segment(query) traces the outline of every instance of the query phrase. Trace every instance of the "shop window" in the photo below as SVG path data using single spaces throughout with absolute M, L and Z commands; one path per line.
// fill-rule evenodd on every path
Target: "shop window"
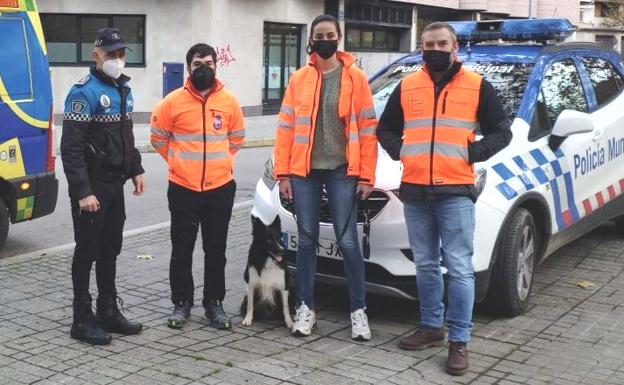
M 97 29 L 111 27 L 119 29 L 130 49 L 126 51 L 126 61 L 128 66 L 145 66 L 145 15 L 105 15 L 41 13 L 41 19 L 48 50 L 48 59 L 51 65 L 68 66 L 84 66 L 94 64 L 91 55 Z

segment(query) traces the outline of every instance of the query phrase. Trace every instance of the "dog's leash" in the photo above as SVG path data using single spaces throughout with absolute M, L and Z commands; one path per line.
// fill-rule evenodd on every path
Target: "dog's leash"
M 369 241 L 370 227 L 370 221 L 368 218 L 368 208 L 366 204 L 364 211 L 365 220 L 363 241 L 364 239 L 364 259 L 368 259 L 370 255 L 370 245 Z M 297 226 L 298 231 L 306 236 L 310 239 L 314 240 L 318 249 L 324 248 L 315 237 L 300 226 L 295 207 L 296 203 L 294 199 L 289 203 L 293 217 Z M 336 242 L 338 246 L 339 246 L 348 229 L 348 225 L 351 219 L 353 212 L 357 210 L 358 201 L 360 201 L 361 193 L 357 194 L 346 221 L 346 224 Z M 366 202 L 364 199 L 362 202 Z

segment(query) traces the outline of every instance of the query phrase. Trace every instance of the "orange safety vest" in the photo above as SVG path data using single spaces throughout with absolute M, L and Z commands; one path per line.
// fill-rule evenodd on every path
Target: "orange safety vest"
M 169 163 L 168 178 L 172 182 L 197 192 L 215 189 L 233 180 L 232 174 L 234 155 L 242 147 L 244 140 L 244 123 L 241 108 L 235 97 L 217 79 L 209 94 L 204 99 L 187 78 L 185 85 L 169 94 L 154 108 L 151 118 L 151 143 L 155 150 Z
M 284 96 L 279 116 L 274 152 L 274 170 L 276 179 L 284 179 L 294 175 L 305 177 L 310 173 L 311 158 L 321 94 L 322 74 L 315 66 L 319 56 L 315 53 L 311 55 L 309 64 L 293 73 Z M 347 175 L 358 177 L 360 183 L 374 185 L 377 154 L 377 141 L 375 132 L 377 123 L 371 91 L 365 73 L 354 65 L 356 60 L 352 55 L 338 51 L 337 56 L 344 66 L 341 79 L 338 114 L 345 122 L 347 170 Z
M 404 78 L 401 84 L 401 104 L 404 116 L 404 136 L 400 154 L 403 165 L 403 182 L 421 185 L 461 185 L 474 184 L 475 178 L 473 165 L 469 163 L 468 146 L 475 141 L 475 133 L 478 123 L 477 115 L 482 77 L 474 72 L 461 68 L 458 72 L 440 92 L 436 104 L 434 93 L 434 84 L 426 70 L 422 69 Z

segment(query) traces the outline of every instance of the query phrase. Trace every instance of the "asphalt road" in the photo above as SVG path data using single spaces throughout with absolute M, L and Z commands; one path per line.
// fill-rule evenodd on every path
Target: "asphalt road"
M 67 184 L 60 159 L 56 160 L 56 174 L 59 181 L 59 194 L 55 212 L 45 217 L 30 221 L 11 225 L 7 242 L 4 249 L 0 254 L 0 258 L 12 256 L 40 250 L 73 242 L 73 234 L 69 200 L 67 193 Z M 166 197 L 167 183 L 167 171 L 165 162 L 159 155 L 152 153 L 143 154 L 143 166 L 146 171 L 147 189 L 143 196 L 137 197 L 131 194 L 133 187 L 131 182 L 126 183 L 126 209 L 127 217 L 124 230 L 136 229 L 164 222 L 170 220 Z M 242 149 L 237 156 L 235 167 L 235 178 L 238 184 L 236 202 L 238 203 L 252 199 L 256 183 L 260 176 L 266 160 L 272 151 L 272 147 Z

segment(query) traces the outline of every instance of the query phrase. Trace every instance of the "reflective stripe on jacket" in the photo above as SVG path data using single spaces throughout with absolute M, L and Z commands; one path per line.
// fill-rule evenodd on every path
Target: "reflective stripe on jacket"
M 155 149 L 167 162 L 169 167 L 168 178 L 172 182 L 195 191 L 205 191 L 220 187 L 233 179 L 232 172 L 234 155 L 242 147 L 244 140 L 244 123 L 241 108 L 235 97 L 217 80 L 209 94 L 204 99 L 187 78 L 185 86 L 172 92 L 156 105 L 151 115 L 151 144 Z
M 274 153 L 274 169 L 276 179 L 283 179 L 294 175 L 306 177 L 310 171 L 312 148 L 321 92 L 322 74 L 315 66 L 318 58 L 316 53 L 311 55 L 309 64 L 293 73 L 284 96 L 279 116 Z M 338 111 L 339 117 L 345 121 L 345 133 L 347 140 L 346 156 L 347 160 L 347 175 L 358 177 L 360 183 L 374 185 L 377 154 L 377 141 L 375 132 L 377 123 L 371 91 L 365 73 L 354 65 L 355 59 L 352 55 L 338 51 L 337 58 L 345 65 L 342 72 Z
M 401 103 L 404 113 L 404 138 L 399 157 L 404 165 L 402 182 L 423 185 L 465 185 L 474 184 L 475 176 L 473 166 L 469 161 L 468 146 L 475 141 L 475 134 L 478 124 L 477 115 L 482 77 L 475 73 L 462 68 L 436 96 L 433 80 L 425 70 L 421 70 L 404 78 L 401 87 Z

